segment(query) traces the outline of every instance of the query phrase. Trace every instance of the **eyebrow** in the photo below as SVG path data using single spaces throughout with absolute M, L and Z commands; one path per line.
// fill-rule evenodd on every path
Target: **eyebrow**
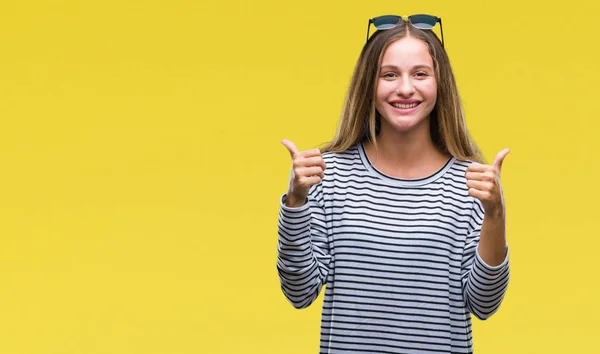
M 421 69 L 426 69 L 433 70 L 430 66 L 426 65 L 417 65 L 413 67 L 412 66 L 412 70 Z M 390 69 L 398 71 L 400 71 L 399 67 L 398 67 L 394 65 L 384 65 L 380 68 L 383 69 Z

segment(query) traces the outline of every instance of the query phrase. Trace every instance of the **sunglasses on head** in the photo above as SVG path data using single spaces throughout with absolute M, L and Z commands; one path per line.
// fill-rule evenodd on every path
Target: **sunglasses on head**
M 413 26 L 416 28 L 424 30 L 431 30 L 439 21 L 440 25 L 441 40 L 442 46 L 444 46 L 442 24 L 441 18 L 435 16 L 423 14 L 419 14 L 415 15 L 406 16 L 388 15 L 380 16 L 369 19 L 367 34 L 367 43 L 369 38 L 369 30 L 372 23 L 377 30 L 385 30 L 393 28 L 397 26 L 406 20 Z

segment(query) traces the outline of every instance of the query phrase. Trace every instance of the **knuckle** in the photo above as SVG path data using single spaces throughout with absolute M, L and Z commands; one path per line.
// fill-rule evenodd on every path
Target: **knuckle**
M 305 177 L 301 177 L 298 182 L 298 184 L 302 189 L 306 189 L 310 186 L 309 182 L 308 184 Z

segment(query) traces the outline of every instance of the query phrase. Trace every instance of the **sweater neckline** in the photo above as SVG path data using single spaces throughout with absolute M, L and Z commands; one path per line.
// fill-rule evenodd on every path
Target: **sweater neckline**
M 405 187 L 410 187 L 423 186 L 433 182 L 444 175 L 452 166 L 456 160 L 454 157 L 449 158 L 447 162 L 437 171 L 427 177 L 413 179 L 401 178 L 390 176 L 378 170 L 371 162 L 367 154 L 363 143 L 361 142 L 358 147 L 358 151 L 362 162 L 364 166 L 372 176 L 382 180 L 389 184 Z

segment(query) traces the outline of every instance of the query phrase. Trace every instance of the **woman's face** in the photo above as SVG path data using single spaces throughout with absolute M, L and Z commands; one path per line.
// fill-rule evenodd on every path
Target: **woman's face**
M 434 73 L 433 60 L 424 41 L 408 36 L 391 43 L 384 53 L 381 66 L 380 75 L 377 80 L 376 97 L 376 108 L 382 118 L 381 123 L 381 129 L 392 129 L 397 132 L 407 133 L 421 126 L 428 125 L 429 115 L 435 106 L 437 97 L 437 84 Z

